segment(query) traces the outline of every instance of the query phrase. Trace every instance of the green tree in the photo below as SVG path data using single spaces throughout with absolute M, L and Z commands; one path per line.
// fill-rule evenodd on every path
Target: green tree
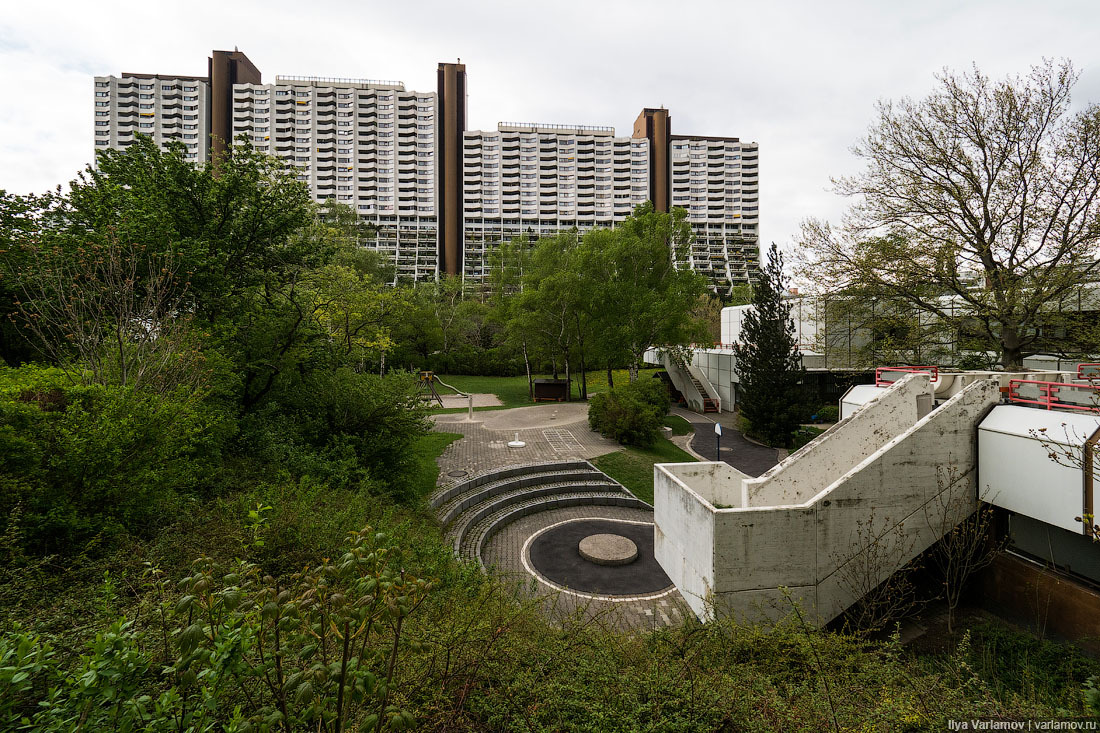
M 1078 76 L 1068 61 L 1056 66 L 1048 60 L 1026 76 L 993 81 L 976 69 L 970 74 L 943 73 L 936 90 L 923 100 L 882 101 L 869 134 L 853 151 L 868 164 L 863 173 L 834 181 L 839 192 L 856 200 L 844 225 L 836 230 L 824 222 L 808 221 L 803 226 L 804 273 L 834 294 L 857 288 L 900 301 L 937 319 L 940 329 L 976 330 L 984 349 L 996 350 L 1005 369 L 1020 370 L 1024 356 L 1034 353 L 1061 300 L 1074 298 L 1100 275 L 1100 104 L 1089 104 L 1076 113 L 1070 111 L 1070 94 Z
M 707 289 L 705 278 L 683 265 L 693 235 L 684 210 L 678 207 L 670 213 L 656 212 L 648 201 L 636 208 L 634 214 L 613 230 L 586 233 L 587 255 L 583 261 L 587 284 L 585 292 L 597 317 L 594 324 L 595 343 L 609 369 L 612 364 L 626 362 L 634 382 L 645 351 L 654 346 L 676 346 L 707 340 L 706 324 L 692 315 L 694 308 Z
M 790 305 L 782 298 L 787 289 L 782 257 L 774 243 L 769 250 L 767 262 L 753 292 L 753 307 L 745 313 L 740 342 L 734 346 L 735 367 L 739 378 L 738 403 L 740 414 L 748 423 L 751 433 L 771 445 L 788 446 L 798 422 L 798 409 L 801 399 L 799 384 L 802 377 L 801 360 L 790 315 Z

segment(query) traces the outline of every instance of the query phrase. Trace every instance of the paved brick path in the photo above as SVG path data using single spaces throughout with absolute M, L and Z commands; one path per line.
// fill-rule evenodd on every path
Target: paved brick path
M 721 439 L 721 460 L 750 476 L 759 476 L 778 463 L 779 459 L 776 449 L 766 447 L 749 441 L 736 429 L 735 418 L 732 414 L 724 413 L 716 420 L 710 415 L 706 416 L 679 408 L 674 408 L 673 412 L 691 422 L 695 430 L 695 436 L 691 443 L 691 451 L 709 461 L 715 461 L 717 453 L 714 426 L 715 421 L 722 423 L 723 431 Z
M 512 465 L 594 458 L 620 449 L 618 444 L 591 431 L 587 422 L 587 404 L 562 404 L 475 413 L 475 422 L 467 422 L 464 414 L 433 415 L 436 431 L 461 433 L 463 437 L 449 445 L 439 458 L 441 488 L 481 472 Z M 541 530 L 563 521 L 577 519 L 611 519 L 653 523 L 652 511 L 608 506 L 581 506 L 549 510 L 526 516 L 502 528 L 483 548 L 482 557 L 486 566 L 503 577 L 515 581 L 523 593 L 539 601 L 549 618 L 558 620 L 577 613 L 587 620 L 621 629 L 645 630 L 676 624 L 691 612 L 674 587 L 645 597 L 596 597 L 557 589 L 551 584 L 537 579 L 537 574 L 524 564 L 524 544 Z M 509 448 L 506 444 L 517 436 L 527 444 L 524 448 Z M 464 471 L 464 476 L 452 477 L 447 473 Z
M 475 412 L 476 422 L 466 422 L 464 414 L 446 414 L 433 416 L 436 431 L 461 433 L 465 437 L 450 444 L 438 460 L 441 486 L 457 480 L 446 475 L 451 471 L 464 470 L 470 475 L 510 465 L 558 461 L 570 459 L 589 459 L 619 450 L 622 446 L 592 431 L 587 424 L 587 405 L 549 405 L 536 407 L 487 412 Z M 522 448 L 509 448 L 506 444 L 515 438 L 517 432 L 526 446 Z

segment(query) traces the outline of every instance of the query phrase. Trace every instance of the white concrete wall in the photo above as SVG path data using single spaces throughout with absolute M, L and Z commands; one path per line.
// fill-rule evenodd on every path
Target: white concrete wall
M 721 409 L 728 412 L 733 410 L 734 404 L 734 390 L 733 385 L 738 382 L 735 366 L 735 357 L 730 349 L 695 349 L 692 358 L 692 364 L 705 378 L 705 383 L 709 384 L 721 399 Z
M 1085 526 L 1074 519 L 1083 515 L 1085 502 L 1085 476 L 1083 470 L 1083 447 L 1086 441 L 1100 430 L 1100 417 L 1094 414 L 1069 414 L 1062 412 L 1050 412 L 1022 406 L 1006 405 L 996 407 L 978 429 L 979 463 L 979 498 L 989 503 L 1075 533 L 1081 533 Z M 1059 460 L 1051 459 L 1052 452 Z
M 912 374 L 906 376 L 867 402 L 852 415 L 846 417 L 819 437 L 759 477 L 743 482 L 746 494 L 743 505 L 757 507 L 796 504 L 805 502 L 835 481 L 890 440 L 916 423 L 918 418 L 917 396 L 929 394 L 929 377 L 924 374 Z
M 654 467 L 654 551 L 656 559 L 692 609 L 701 618 L 707 617 L 707 600 L 713 596 L 714 516 L 715 510 L 711 504 L 665 469 L 679 469 L 686 464 L 667 464 Z
M 1000 398 L 996 381 L 974 382 L 854 468 L 812 500 L 817 510 L 817 615 L 825 624 L 857 600 L 840 569 L 860 560 L 852 545 L 858 521 L 866 521 L 872 511 L 885 532 L 892 532 L 901 542 L 905 551 L 895 567 L 880 567 L 878 580 L 883 580 L 925 549 L 976 508 L 976 433 L 978 424 Z
M 701 619 L 716 614 L 730 614 L 749 622 L 775 620 L 791 612 L 791 598 L 817 623 L 826 623 L 859 599 L 848 573 L 866 565 L 867 547 L 857 542 L 857 528 L 874 515 L 876 533 L 895 535 L 901 551 L 887 563 L 871 567 L 872 584 L 885 579 L 970 513 L 975 505 L 976 426 L 1000 397 L 996 381 L 976 382 L 918 421 L 916 397 L 928 393 L 928 375 L 911 375 L 885 393 L 894 397 L 860 411 L 832 431 L 836 436 L 819 444 L 832 447 L 794 453 L 769 480 L 777 482 L 769 497 L 786 496 L 794 499 L 769 506 L 752 505 L 718 510 L 707 496 L 728 496 L 731 491 L 716 484 L 736 485 L 740 472 L 725 474 L 705 463 L 687 469 L 681 464 L 655 466 L 655 532 L 658 560 Z M 741 478 L 742 486 L 752 485 L 753 479 Z

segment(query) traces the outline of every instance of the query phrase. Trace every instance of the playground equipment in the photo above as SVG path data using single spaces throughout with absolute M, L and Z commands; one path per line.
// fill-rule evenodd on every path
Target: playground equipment
M 443 401 L 441 396 L 435 386 L 437 382 L 441 385 L 455 392 L 458 396 L 467 398 L 468 413 L 467 418 L 468 421 L 473 421 L 473 395 L 464 392 L 444 382 L 432 371 L 422 370 L 419 374 L 418 390 L 424 399 L 437 402 L 439 407 L 443 408 Z

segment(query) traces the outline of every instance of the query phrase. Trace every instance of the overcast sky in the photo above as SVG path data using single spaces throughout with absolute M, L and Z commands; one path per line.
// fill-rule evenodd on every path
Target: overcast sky
M 965 70 L 975 63 L 993 77 L 1025 72 L 1044 57 L 1070 58 L 1081 72 L 1074 105 L 1100 100 L 1100 2 L 923 0 L 702 2 L 698 0 L 537 2 L 374 0 L 168 2 L 0 0 L 0 190 L 36 193 L 67 182 L 92 159 L 94 76 L 128 71 L 205 75 L 209 50 L 240 47 L 271 82 L 276 75 L 312 75 L 401 80 L 412 90 L 434 91 L 436 62 L 460 59 L 467 65 L 470 129 L 492 129 L 501 120 L 610 125 L 625 136 L 642 107 L 663 105 L 670 109 L 673 133 L 735 136 L 760 143 L 761 239 L 789 247 L 803 217 L 839 218 L 847 203 L 830 192 L 830 177 L 854 172 L 860 166 L 849 150 L 870 124 L 876 99 L 927 95 L 943 67 Z

